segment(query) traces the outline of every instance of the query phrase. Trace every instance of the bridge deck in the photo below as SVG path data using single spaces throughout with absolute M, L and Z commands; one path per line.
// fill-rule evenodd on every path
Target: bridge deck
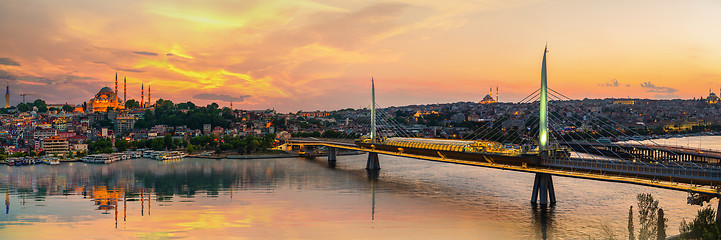
M 659 160 L 696 161 L 713 164 L 717 164 L 721 163 L 721 151 L 709 149 L 697 149 L 678 146 L 650 145 L 646 145 L 630 143 L 605 143 L 582 141 L 559 141 L 558 144 L 570 147 L 581 152 L 587 152 L 593 154 L 600 151 L 608 151 L 609 156 L 619 156 L 625 158 L 634 158 L 639 157 L 648 159 Z
M 718 189 L 711 186 L 707 186 L 683 183 L 676 181 L 665 181 L 663 176 L 659 174 L 659 178 L 648 178 L 637 176 L 632 176 L 634 173 L 611 173 L 607 171 L 592 170 L 586 169 L 576 166 L 565 165 L 556 163 L 543 166 L 521 166 L 466 160 L 452 159 L 441 157 L 419 155 L 373 149 L 362 148 L 350 143 L 341 142 L 304 141 L 293 143 L 300 145 L 311 145 L 322 146 L 368 152 L 374 152 L 382 154 L 433 161 L 476 166 L 506 170 L 533 173 L 545 173 L 560 176 L 587 179 L 614 182 L 618 182 L 657 187 L 690 192 L 721 195 Z M 638 172 L 640 176 L 643 174 L 656 173 L 651 172 Z M 719 178 L 714 176 L 709 176 L 714 180 L 721 181 Z

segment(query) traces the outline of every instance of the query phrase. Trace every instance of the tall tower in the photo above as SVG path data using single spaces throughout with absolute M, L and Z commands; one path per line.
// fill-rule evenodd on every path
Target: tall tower
M 148 92 L 148 102 L 147 107 L 151 107 L 152 106 L 151 97 L 151 90 L 149 85 Z
M 118 92 L 118 84 L 117 73 L 116 71 L 115 80 L 115 92 L 117 98 Z
M 124 79 L 124 97 L 123 101 L 124 103 L 127 102 L 127 80 L 125 76 Z
M 547 93 L 547 78 L 546 59 L 547 47 L 545 47 L 544 50 L 542 66 L 541 75 L 540 101 L 540 105 L 539 128 L 539 151 L 543 152 L 548 150 L 548 138 L 549 130 L 548 132 L 547 112 L 548 108 Z
M 144 104 L 145 103 L 144 100 L 144 85 L 145 84 L 141 83 L 141 99 L 140 106 L 141 108 L 145 107 Z
M 9 90 L 9 82 L 8 85 L 6 87 L 6 92 L 5 96 L 6 104 L 6 108 L 9 108 L 10 107 L 9 102 L 10 95 Z
M 375 113 L 375 94 L 374 81 L 372 77 L 372 89 L 371 116 L 371 132 L 370 130 L 371 143 L 375 143 L 376 133 L 376 124 Z
M 499 96 L 498 89 L 498 85 L 496 88 L 496 102 L 499 102 L 499 99 L 498 94 Z

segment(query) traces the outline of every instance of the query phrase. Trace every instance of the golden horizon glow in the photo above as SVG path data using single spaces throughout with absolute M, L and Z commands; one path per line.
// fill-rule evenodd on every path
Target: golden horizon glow
M 366 81 L 372 76 L 376 78 L 379 105 L 386 106 L 481 100 L 489 86 L 499 86 L 501 102 L 518 101 L 538 88 L 542 47 L 548 41 L 548 86 L 573 98 L 699 98 L 720 90 L 721 31 L 720 1 L 673 2 L 641 1 L 546 1 L 456 0 L 449 2 L 425 1 L 352 1 L 302 0 L 243 1 L 217 0 L 211 2 L 162 0 L 158 1 L 87 2 L 76 0 L 57 2 L 30 0 L 21 2 L 8 1 L 0 3 L 0 79 L 10 85 L 13 105 L 20 102 L 20 93 L 33 93 L 51 103 L 81 103 L 91 98 L 101 87 L 113 84 L 115 72 L 128 78 L 128 99 L 140 99 L 140 84 L 152 85 L 154 99 L 167 99 L 177 102 L 192 101 L 202 105 L 217 101 L 222 107 L 230 104 L 220 95 L 235 96 L 234 107 L 246 109 L 274 109 L 284 112 L 366 107 L 369 90 Z M 193 98 L 199 94 L 219 95 L 216 100 Z

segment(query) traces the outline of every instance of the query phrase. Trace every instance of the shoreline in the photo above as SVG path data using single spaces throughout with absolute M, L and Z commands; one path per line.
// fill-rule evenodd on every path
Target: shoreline
M 303 155 L 296 153 L 270 153 L 268 154 L 264 154 L 242 155 L 220 155 L 198 156 L 187 156 L 190 157 L 198 158 L 215 159 L 259 159 L 282 158 L 291 158 L 304 157 Z M 352 155 L 356 155 L 365 154 L 362 152 L 343 152 L 341 153 L 337 153 L 338 156 Z M 313 157 L 320 157 L 327 156 L 327 154 L 321 154 Z

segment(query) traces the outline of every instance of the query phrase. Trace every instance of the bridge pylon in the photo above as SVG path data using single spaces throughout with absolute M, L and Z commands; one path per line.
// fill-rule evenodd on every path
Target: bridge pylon
M 380 170 L 380 167 L 378 153 L 374 152 L 369 152 L 368 155 L 368 157 L 366 169 L 369 170 Z
M 542 205 L 546 205 L 549 204 L 549 199 L 551 205 L 555 204 L 556 200 L 554 188 L 552 180 L 552 175 L 548 173 L 536 173 L 532 193 L 531 199 L 531 203 L 538 203 Z M 538 198 L 540 194 L 540 200 Z
M 337 158 L 337 149 L 332 147 L 329 147 L 328 150 L 328 161 L 329 163 L 333 162 L 336 162 Z
M 539 105 L 539 114 L 540 112 L 539 121 L 539 157 L 543 160 L 548 160 L 548 142 L 549 138 L 548 123 L 548 117 L 547 113 L 548 109 L 547 88 L 547 74 L 546 63 L 547 45 L 544 49 L 541 74 L 541 83 Z M 552 181 L 552 175 L 545 173 L 536 173 L 534 184 L 532 192 L 531 202 L 536 203 L 540 193 L 540 199 L 539 203 L 542 205 L 548 204 L 549 197 L 552 205 L 556 203 L 555 193 Z

